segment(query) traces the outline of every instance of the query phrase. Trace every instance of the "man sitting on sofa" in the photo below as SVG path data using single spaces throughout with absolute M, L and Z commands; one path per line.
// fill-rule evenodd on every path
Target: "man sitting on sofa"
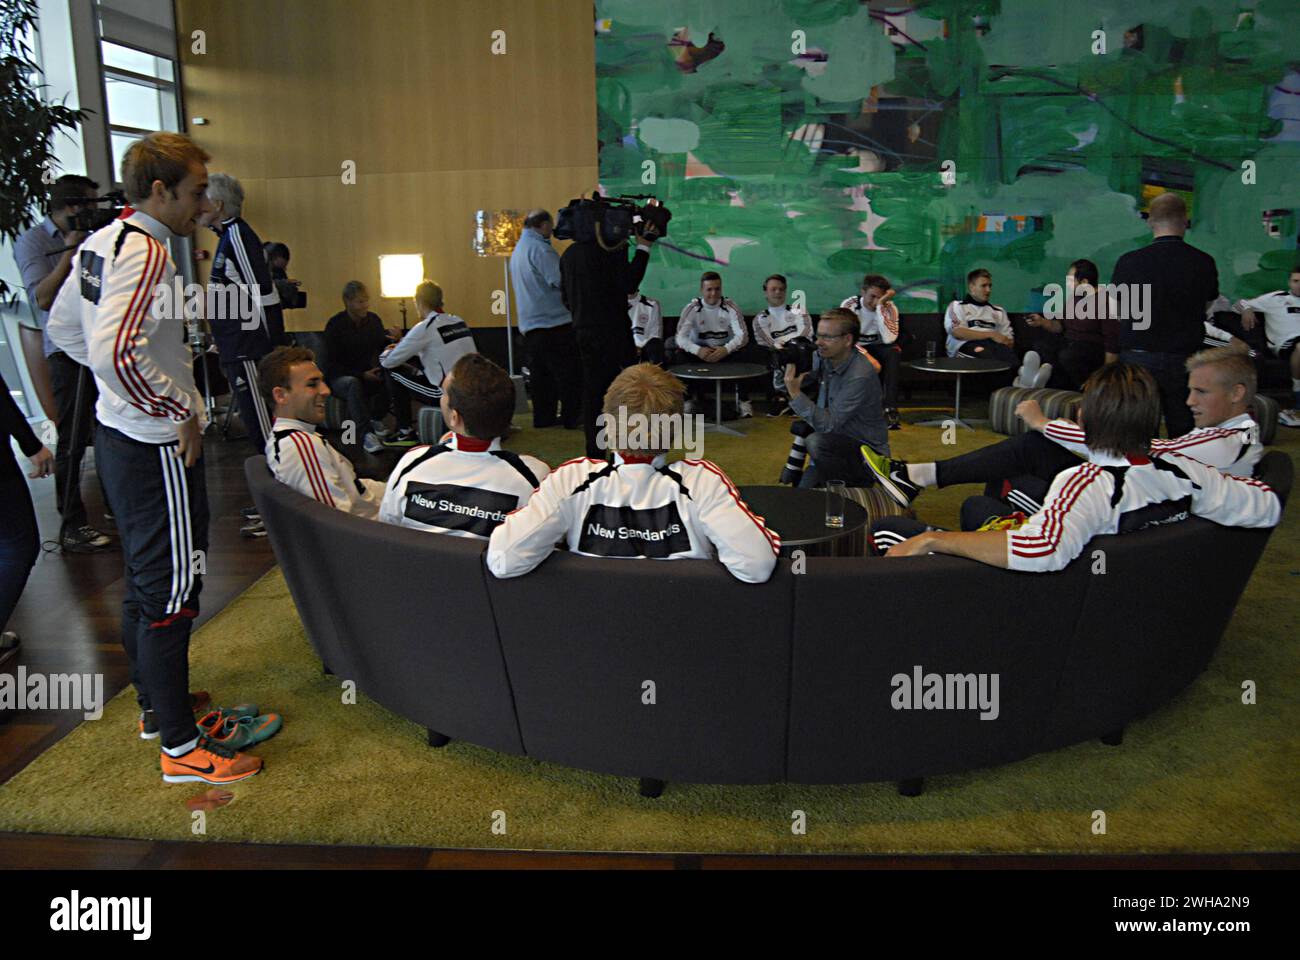
M 1193 514 L 1223 525 L 1262 528 L 1278 524 L 1282 503 L 1268 486 L 1255 480 L 1224 474 L 1177 451 L 1153 451 L 1150 438 L 1158 426 L 1161 413 L 1160 395 L 1153 377 L 1141 367 L 1121 362 L 1102 367 L 1086 381 L 1080 416 L 1090 459 L 1055 476 L 1042 509 L 1022 522 L 998 521 L 989 528 L 970 532 L 953 532 L 931 529 L 906 518 L 885 518 L 873 524 L 873 536 L 886 531 L 902 538 L 887 549 L 889 558 L 939 553 L 965 557 L 994 566 L 1028 572 L 1049 572 L 1063 569 L 1098 535 L 1130 532 L 1154 522 L 1171 522 Z
M 608 558 L 719 559 L 739 581 L 763 583 L 771 576 L 780 548 L 780 538 L 749 510 L 724 472 L 706 460 L 666 463 L 668 441 L 662 426 L 683 415 L 683 384 L 655 364 L 639 364 L 623 370 L 605 393 L 603 408 L 610 449 L 616 450 L 613 462 L 584 458 L 560 465 L 542 484 L 526 505 L 512 514 L 492 533 L 487 554 L 488 568 L 500 579 L 530 573 L 551 554 L 559 540 L 566 540 L 571 553 Z M 613 428 L 609 424 L 627 424 L 627 436 L 620 436 L 623 427 Z
M 908 506 L 925 486 L 941 487 L 965 483 L 1002 484 L 1000 495 L 1006 503 L 972 503 L 973 511 L 987 511 L 977 518 L 976 527 L 993 512 L 1019 510 L 1032 514 L 1039 510 L 1049 486 L 1058 473 L 1076 465 L 1089 454 L 1083 427 L 1066 419 L 1048 420 L 1035 399 L 1021 401 L 1015 411 L 1033 431 L 966 454 L 935 463 L 912 463 L 880 457 L 869 451 L 863 453 L 881 484 L 902 506 Z M 1197 428 L 1179 438 L 1150 440 L 1153 451 L 1178 452 L 1226 473 L 1249 478 L 1264 451 L 1258 440 L 1259 427 L 1248 411 L 1256 392 L 1256 371 L 1243 347 L 1221 347 L 1199 352 L 1188 359 L 1189 391 L 1187 400 Z
M 259 380 L 273 414 L 272 433 L 267 442 L 266 455 L 269 467 L 277 480 L 331 507 L 368 519 L 376 519 L 385 485 L 379 481 L 358 479 L 350 461 L 316 432 L 316 427 L 325 421 L 325 401 L 331 392 L 311 350 L 299 347 L 277 347 L 261 360 L 258 370 Z
M 457 360 L 442 385 L 440 408 L 451 435 L 438 445 L 418 447 L 404 455 L 390 477 L 378 516 L 382 522 L 433 532 L 486 540 L 507 515 L 527 503 L 541 481 L 549 474 L 549 467 L 540 460 L 500 449 L 500 439 L 511 425 L 515 406 L 515 387 L 504 368 L 475 352 Z

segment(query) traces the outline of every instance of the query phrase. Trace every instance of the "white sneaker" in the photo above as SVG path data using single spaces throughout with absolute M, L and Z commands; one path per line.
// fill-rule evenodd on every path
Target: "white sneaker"
M 1300 427 L 1300 409 L 1289 409 L 1279 412 L 1279 423 L 1288 427 Z
M 376 436 L 382 439 L 386 438 L 391 435 L 391 431 L 389 431 L 383 422 L 378 420 L 371 420 L 371 432 Z
M 1041 365 L 1041 357 L 1035 350 L 1029 350 L 1024 356 L 1022 365 L 1018 372 L 1018 376 L 1015 382 L 1016 387 L 1033 387 Z
M 751 418 L 753 417 L 753 409 L 751 401 L 740 401 L 738 406 L 739 416 L 740 419 Z
M 1035 388 L 1045 388 L 1050 380 L 1053 370 L 1053 366 L 1050 362 L 1041 366 L 1033 380 L 1032 385 Z
M 363 448 L 367 453 L 374 454 L 384 449 L 383 443 L 375 433 L 371 432 L 367 432 L 363 439 Z

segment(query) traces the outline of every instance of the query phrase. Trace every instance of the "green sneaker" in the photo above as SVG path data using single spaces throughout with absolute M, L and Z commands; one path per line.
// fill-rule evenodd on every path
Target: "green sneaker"
M 266 715 L 256 716 L 228 716 L 219 728 L 208 735 L 216 743 L 236 751 L 241 751 L 268 739 L 280 730 L 283 721 L 279 714 L 271 713 Z
M 214 731 L 219 729 L 226 719 L 233 717 L 257 716 L 259 711 L 257 704 L 243 704 L 232 707 L 216 707 L 211 709 L 196 720 L 198 727 L 206 734 L 211 735 Z

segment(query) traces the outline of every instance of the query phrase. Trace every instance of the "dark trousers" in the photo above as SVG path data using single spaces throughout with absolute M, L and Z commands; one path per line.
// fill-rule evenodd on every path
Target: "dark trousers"
M 630 330 L 589 329 L 577 329 L 576 334 L 582 365 L 583 386 L 582 391 L 582 419 L 586 442 L 586 456 L 600 460 L 606 453 L 597 443 L 597 417 L 602 412 L 604 395 L 621 370 L 635 362 L 635 351 Z
M 1188 375 L 1185 366 L 1189 353 L 1161 353 L 1139 350 L 1122 350 L 1121 361 L 1143 367 L 1154 377 L 1159 391 L 1163 415 L 1168 437 L 1179 437 L 1191 431 L 1194 426 L 1194 420 L 1186 403 L 1188 395 Z
M 144 444 L 100 423 L 95 437 L 101 475 L 120 533 L 125 563 L 126 596 L 123 603 L 122 638 L 141 709 L 156 712 L 164 748 L 177 748 L 195 739 L 197 733 L 188 695 L 188 649 L 193 619 L 198 615 L 202 574 L 205 568 L 209 514 L 202 458 L 190 469 L 175 455 L 176 445 Z
M 256 453 L 264 453 L 271 430 L 272 417 L 261 389 L 257 371 L 257 359 L 240 359 L 222 363 L 222 371 L 229 383 L 232 399 L 238 406 L 240 417 Z
M 958 355 L 993 360 L 1010 364 L 1015 367 L 1020 366 L 1020 361 L 1013 347 L 1007 346 L 992 340 L 964 341 L 958 351 Z
M 1046 332 L 1035 343 L 1033 349 L 1039 353 L 1042 361 L 1053 365 L 1053 372 L 1048 386 L 1055 389 L 1080 390 L 1083 383 L 1091 373 L 1103 365 L 1105 361 L 1105 353 L 1103 344 L 1066 339 L 1063 335 Z
M 874 476 L 866 465 L 861 451 L 862 443 L 846 435 L 835 433 L 814 433 L 805 438 L 810 463 L 799 483 L 799 488 L 811 488 L 820 487 L 832 480 L 842 480 L 849 486 L 861 487 L 870 486 L 875 482 Z
M 97 397 L 97 387 L 92 373 L 62 352 L 57 352 L 47 358 L 57 410 L 58 439 L 55 454 L 56 506 L 69 531 L 87 524 L 87 515 L 80 487 L 82 462 L 86 448 L 92 435 L 91 428 L 95 421 L 94 409 Z M 76 397 L 79 373 L 85 371 L 82 387 L 80 426 L 77 437 L 73 435 L 73 422 L 76 409 Z M 71 490 L 67 488 L 71 476 Z
M 33 504 L 26 480 L 15 462 L 5 436 L 6 448 L 0 452 L 0 459 L 9 463 L 0 463 L 0 631 L 5 627 L 24 589 L 31 570 L 39 554 L 39 535 Z
M 883 405 L 885 409 L 896 409 L 898 387 L 901 363 L 901 352 L 895 344 L 873 343 L 863 347 L 881 366 L 880 374 L 884 393 Z
M 533 411 L 533 426 L 539 428 L 549 427 L 560 421 L 564 427 L 576 427 L 583 418 L 583 362 L 572 324 L 564 324 L 556 327 L 529 330 L 524 336 L 529 358 Z
M 639 362 L 650 363 L 666 367 L 666 353 L 663 338 L 651 338 L 639 350 Z
M 415 400 L 423 404 L 436 405 L 440 402 L 442 394 L 440 386 L 432 384 L 423 371 L 412 364 L 403 364 L 391 369 L 385 369 L 384 374 L 392 407 L 398 428 L 407 429 L 413 427 L 412 401 Z
M 346 410 L 346 418 L 354 423 L 358 443 L 370 429 L 370 420 L 383 418 L 391 401 L 390 391 L 385 382 L 374 383 L 362 377 L 342 376 L 333 379 L 330 383 L 331 392 L 343 402 Z
M 946 460 L 936 462 L 936 480 L 939 487 L 968 483 L 994 484 L 1000 487 L 1004 480 L 1016 481 L 1023 477 L 1036 478 L 1040 483 L 1023 487 L 1039 502 L 1053 479 L 1061 470 L 1080 465 L 1083 461 L 1075 454 L 1035 431 L 1021 434 L 998 443 Z
M 943 529 L 906 516 L 890 516 L 876 519 L 870 524 L 870 545 L 876 554 L 883 555 L 893 546 L 927 531 Z M 985 496 L 972 496 L 965 500 L 961 509 L 960 529 L 965 532 L 977 531 L 989 520 L 1010 515 L 1015 510 L 1002 500 Z

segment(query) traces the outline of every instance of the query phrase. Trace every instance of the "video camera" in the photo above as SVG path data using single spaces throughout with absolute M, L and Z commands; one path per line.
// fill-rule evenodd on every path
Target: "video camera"
M 69 198 L 66 204 L 77 208 L 71 218 L 72 230 L 88 234 L 100 229 L 116 220 L 122 213 L 126 205 L 126 198 L 122 191 L 113 191 L 101 197 Z M 100 204 L 112 204 L 101 208 Z
M 671 212 L 654 197 L 643 195 L 631 195 L 612 198 L 598 196 L 575 199 L 559 211 L 554 233 L 557 238 L 585 242 L 597 240 L 608 248 L 616 247 L 638 234 L 647 225 L 655 226 L 659 238 L 667 236 Z M 636 227 L 639 219 L 641 228 Z
M 813 366 L 813 358 L 816 354 L 816 348 L 812 340 L 806 337 L 798 337 L 789 341 L 776 351 L 778 364 L 781 370 L 792 363 L 795 367 L 796 376 L 811 370 Z

